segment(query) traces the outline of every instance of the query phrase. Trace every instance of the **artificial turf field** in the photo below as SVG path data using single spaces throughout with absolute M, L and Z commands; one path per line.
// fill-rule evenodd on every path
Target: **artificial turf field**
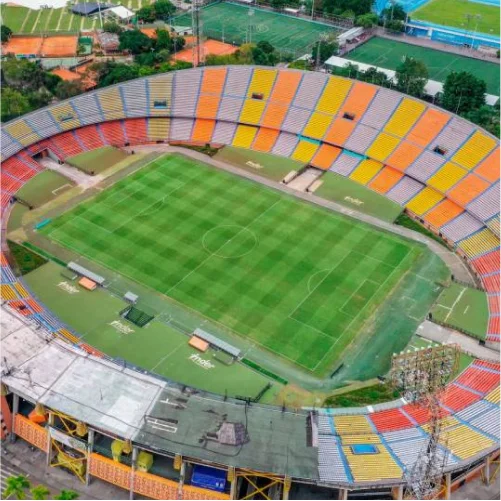
M 418 245 L 248 181 L 209 167 L 180 155 L 170 155 L 157 160 L 107 190 L 56 219 L 40 231 L 50 239 L 90 259 L 161 292 L 232 331 L 310 371 L 329 368 L 357 335 L 366 321 L 423 252 Z
M 374 37 L 369 40 L 344 56 L 347 59 L 374 65 L 394 71 L 406 56 L 423 61 L 429 70 L 429 79 L 444 82 L 448 74 L 454 71 L 467 71 L 482 78 L 487 83 L 487 92 L 496 95 L 500 95 L 500 81 L 499 64 L 489 62 L 445 52 L 378 37 Z
M 478 2 L 466 0 L 432 0 L 411 13 L 411 18 L 417 20 L 428 21 L 436 24 L 454 27 L 472 32 L 477 28 L 478 33 L 484 33 L 490 35 L 499 35 L 500 31 L 499 19 L 500 13 L 500 6 L 488 5 Z M 472 19 L 468 25 L 467 15 L 481 15 L 477 25 L 477 19 Z
M 432 310 L 433 317 L 439 321 L 448 324 L 461 330 L 464 330 L 481 339 L 485 339 L 489 315 L 488 310 L 487 298 L 484 291 L 468 288 L 456 283 L 452 283 L 450 287 L 444 290 L 439 297 Z
M 338 30 L 332 26 L 265 10 L 257 9 L 252 5 L 253 14 L 251 22 L 253 26 L 252 35 L 252 42 L 269 41 L 278 51 L 286 51 L 298 57 L 311 51 L 311 46 L 324 34 L 334 33 Z M 211 4 L 203 9 L 204 35 L 225 42 L 239 45 L 247 42 L 247 37 L 249 22 L 249 6 L 220 2 Z M 191 26 L 191 12 L 174 18 L 174 24 L 181 26 Z

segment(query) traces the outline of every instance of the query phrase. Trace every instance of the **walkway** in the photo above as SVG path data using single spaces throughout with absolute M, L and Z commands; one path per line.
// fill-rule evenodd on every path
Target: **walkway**
M 479 344 L 478 340 L 448 328 L 439 325 L 429 321 L 425 320 L 419 327 L 417 331 L 418 335 L 426 339 L 440 343 L 449 343 L 457 344 L 461 347 L 461 351 L 477 358 L 499 362 L 499 352 L 490 349 Z

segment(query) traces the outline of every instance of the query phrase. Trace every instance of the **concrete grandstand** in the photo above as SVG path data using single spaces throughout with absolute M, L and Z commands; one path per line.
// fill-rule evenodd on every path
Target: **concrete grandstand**
M 467 265 L 477 284 L 489 294 L 489 320 L 486 342 L 499 350 L 499 140 L 471 123 L 424 102 L 373 85 L 318 73 L 244 66 L 190 69 L 134 80 L 58 103 L 5 124 L 2 128 L 2 216 L 7 220 L 18 190 L 44 168 L 32 157 L 45 150 L 59 160 L 109 144 L 117 147 L 162 142 L 193 145 L 227 145 L 271 153 L 347 177 L 396 202 L 424 226 L 442 238 Z M 51 429 L 32 422 L 20 410 L 20 402 L 43 405 L 49 413 L 68 415 L 100 433 L 131 442 L 135 459 L 141 450 L 153 451 L 170 459 L 179 475 L 169 479 L 109 460 L 94 445 L 92 432 L 86 454 L 87 482 L 94 476 L 139 494 L 157 499 L 237 499 L 240 478 L 263 477 L 276 482 L 284 499 L 305 484 L 335 490 L 344 498 L 368 489 L 401 499 L 407 476 L 427 440 L 427 410 L 402 399 L 368 407 L 344 409 L 282 409 L 206 393 L 134 370 L 83 342 L 34 297 L 21 278 L 13 276 L 2 233 L 2 300 L 6 307 L 1 344 L 6 358 L 2 379 L 12 393 L 12 432 L 49 454 L 53 453 Z M 450 383 L 441 400 L 445 435 L 440 447 L 445 463 L 445 496 L 467 477 L 483 471 L 490 478 L 490 465 L 499 455 L 499 364 L 476 360 Z M 223 493 L 190 485 L 185 478 L 186 469 L 197 464 L 211 464 L 227 473 L 228 484 Z M 356 454 L 353 444 L 373 444 L 375 454 Z M 227 440 L 226 425 L 233 424 L 233 442 Z M 458 264 L 458 273 L 469 274 Z

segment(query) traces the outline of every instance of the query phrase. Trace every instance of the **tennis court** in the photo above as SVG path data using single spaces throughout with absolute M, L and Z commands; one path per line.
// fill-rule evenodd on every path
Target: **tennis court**
M 203 48 L 205 55 L 230 55 L 237 51 L 238 47 L 215 40 L 209 40 L 204 41 Z M 174 59 L 177 61 L 193 62 L 193 49 L 189 47 L 174 54 Z
M 13 35 L 7 43 L 3 45 L 3 53 L 8 54 L 43 57 L 73 57 L 77 55 L 78 45 L 78 37 L 71 35 L 65 35 L 45 37 L 35 36 L 30 36 Z
M 483 291 L 466 287 L 456 283 L 452 283 L 450 287 L 446 289 L 442 292 L 432 310 L 433 318 L 439 321 L 468 332 L 481 339 L 485 339 L 489 314 L 486 293 Z
M 429 78 L 444 83 L 447 75 L 453 71 L 466 71 L 484 79 L 487 85 L 487 92 L 496 95 L 500 95 L 500 79 L 499 64 L 489 62 L 418 46 L 396 41 L 375 37 L 344 56 L 347 59 L 374 65 L 388 69 L 395 70 L 405 57 L 412 57 L 425 63 L 429 72 Z
M 249 16 L 249 7 L 230 3 L 216 3 L 203 8 L 203 15 L 204 33 L 207 37 L 238 45 L 248 42 L 248 28 L 251 24 L 251 41 L 255 43 L 266 40 L 272 44 L 277 50 L 286 51 L 299 57 L 308 52 L 311 46 L 318 40 L 321 35 L 334 33 L 338 30 L 331 26 L 273 12 L 252 8 L 253 15 Z M 191 14 L 187 13 L 175 18 L 173 24 L 180 26 L 191 26 Z

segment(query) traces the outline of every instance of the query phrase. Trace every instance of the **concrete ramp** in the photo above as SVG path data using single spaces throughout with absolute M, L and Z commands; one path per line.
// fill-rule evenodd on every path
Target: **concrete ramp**
M 306 192 L 311 185 L 324 173 L 317 169 L 312 168 L 308 168 L 299 175 L 292 180 L 287 186 L 298 191 Z

